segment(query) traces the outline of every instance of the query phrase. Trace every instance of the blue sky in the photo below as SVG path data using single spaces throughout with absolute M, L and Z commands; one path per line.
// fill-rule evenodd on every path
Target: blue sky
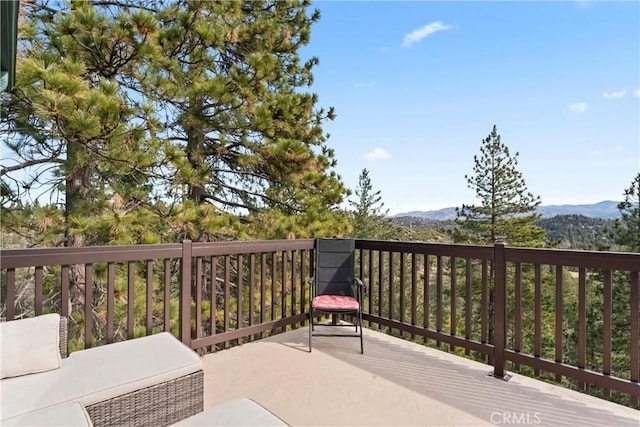
M 577 1 L 549 2 L 413 1 L 366 2 L 318 1 L 312 5 L 321 11 L 321 20 L 312 27 L 311 42 L 302 51 L 303 57 L 315 55 L 321 62 L 314 70 L 315 81 L 310 90 L 319 95 L 319 107 L 335 106 L 337 118 L 325 124 L 324 130 L 332 135 L 327 144 L 336 151 L 338 171 L 347 187 L 355 189 L 361 169 L 369 169 L 374 189 L 380 191 L 385 206 L 392 214 L 414 210 L 428 210 L 477 202 L 474 191 L 468 189 L 464 175 L 473 173 L 473 157 L 495 124 L 511 152 L 519 152 L 519 167 L 530 191 L 541 197 L 543 204 L 578 204 L 620 199 L 640 169 L 640 2 L 597 2 Z

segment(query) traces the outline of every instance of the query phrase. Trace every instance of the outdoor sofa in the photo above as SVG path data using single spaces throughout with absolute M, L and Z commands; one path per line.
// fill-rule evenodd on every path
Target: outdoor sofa
M 203 411 L 203 377 L 202 362 L 199 356 L 169 333 L 163 333 L 74 352 L 66 358 L 67 340 L 66 320 L 55 313 L 27 319 L 3 322 L 0 329 L 0 341 L 1 351 L 0 368 L 2 375 L 0 382 L 0 425 L 69 425 L 120 426 L 168 426 Z
M 226 402 L 204 411 L 203 371 L 201 357 L 167 332 L 74 352 L 67 358 L 67 320 L 55 313 L 32 318 L 0 323 L 0 425 L 7 426 L 183 426 L 288 426 L 285 422 L 251 399 L 243 397 Z

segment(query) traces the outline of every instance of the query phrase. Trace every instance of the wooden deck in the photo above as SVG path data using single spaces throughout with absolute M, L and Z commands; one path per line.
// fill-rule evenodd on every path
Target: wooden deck
M 360 355 L 358 339 L 315 337 L 313 352 L 308 354 L 308 333 L 306 328 L 297 330 L 204 356 L 205 382 L 205 408 L 242 396 L 253 398 L 292 426 L 479 426 L 503 425 L 576 426 L 640 426 L 640 411 L 516 374 L 507 382 L 490 376 L 491 367 L 474 361 L 365 329 L 365 355 Z

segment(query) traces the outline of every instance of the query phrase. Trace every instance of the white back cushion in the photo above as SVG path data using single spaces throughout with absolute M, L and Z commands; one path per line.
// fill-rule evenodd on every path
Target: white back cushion
M 5 378 L 46 371 L 61 368 L 61 357 L 59 351 L 59 330 L 60 316 L 56 314 L 47 314 L 35 317 L 5 322 L 0 322 L 0 378 Z

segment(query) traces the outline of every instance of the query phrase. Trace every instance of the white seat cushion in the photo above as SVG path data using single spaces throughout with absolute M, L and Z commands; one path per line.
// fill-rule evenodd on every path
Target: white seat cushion
M 169 333 L 168 332 L 75 352 L 63 361 L 60 369 L 19 377 L 2 380 L 0 391 L 0 412 L 3 419 L 64 403 L 77 401 L 86 406 L 111 398 L 193 373 L 202 369 L 201 359 L 196 353 L 184 345 Z
M 80 427 L 92 427 L 92 423 L 88 414 L 83 406 L 77 402 L 73 402 L 47 408 L 37 411 L 2 420 L 2 425 L 6 427 L 13 426 L 38 426 L 47 427 L 51 426 Z
M 183 427 L 188 426 L 208 426 L 212 427 L 231 426 L 289 426 L 284 421 L 256 402 L 248 398 L 239 398 L 221 404 L 174 424 L 175 427 L 179 426 Z

